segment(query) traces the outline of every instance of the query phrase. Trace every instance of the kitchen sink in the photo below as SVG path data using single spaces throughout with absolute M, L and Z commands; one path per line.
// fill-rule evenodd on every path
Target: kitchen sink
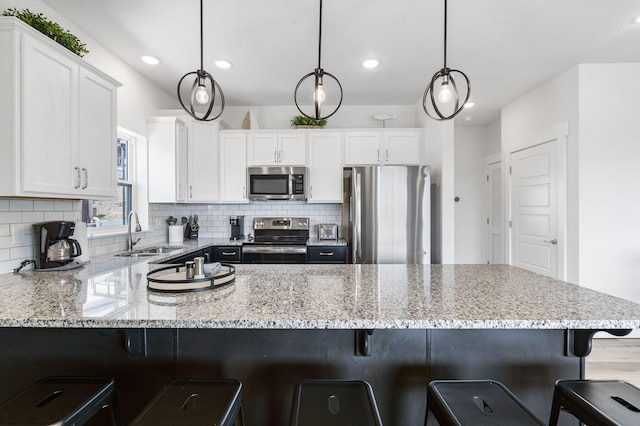
M 153 256 L 161 254 L 168 253 L 185 248 L 182 246 L 157 246 L 153 247 L 142 248 L 135 250 L 131 251 L 127 251 L 115 254 L 115 256 L 122 257 L 136 257 Z

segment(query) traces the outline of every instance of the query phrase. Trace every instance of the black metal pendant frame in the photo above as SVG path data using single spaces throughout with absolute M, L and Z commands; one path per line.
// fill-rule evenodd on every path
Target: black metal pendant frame
M 302 115 L 308 118 L 319 120 L 326 119 L 332 116 L 337 112 L 341 105 L 343 100 L 343 89 L 338 79 L 330 73 L 323 70 L 321 66 L 321 52 L 322 30 L 322 0 L 320 0 L 319 15 L 319 32 L 318 55 L 318 67 L 312 72 L 307 74 L 300 79 L 296 86 L 294 93 L 294 101 L 297 108 Z M 314 115 L 312 116 L 305 113 L 300 106 L 298 102 L 298 91 L 303 81 L 313 76 L 314 78 L 314 92 L 317 92 L 318 88 L 323 86 L 323 78 L 326 76 L 330 78 L 336 82 L 340 91 L 340 96 L 338 104 L 334 110 L 329 115 L 322 116 L 321 111 L 321 102 L 316 95 L 314 98 Z
M 200 0 L 200 69 L 185 74 L 179 81 L 177 88 L 178 99 L 182 107 L 190 116 L 199 121 L 212 121 L 218 118 L 224 110 L 225 104 L 224 95 L 220 86 L 213 78 L 211 74 L 204 70 L 203 63 L 203 0 Z M 202 104 L 205 111 L 204 113 L 196 111 L 194 105 L 198 104 L 194 96 L 202 85 L 210 96 L 209 100 L 206 104 Z M 188 81 L 188 76 L 195 76 L 189 92 L 189 103 L 187 106 L 182 98 L 181 92 L 181 88 L 183 81 Z M 221 101 L 220 111 L 216 116 L 211 116 L 216 99 L 216 91 Z
M 471 91 L 470 82 L 466 74 L 459 70 L 447 68 L 447 0 L 444 0 L 444 64 L 443 68 L 434 74 L 423 95 L 423 109 L 428 116 L 435 120 L 442 121 L 452 119 L 462 111 L 466 103 L 469 99 Z M 441 80 L 444 82 L 448 82 L 452 90 L 452 94 L 454 99 L 453 112 L 448 115 L 443 114 L 440 110 L 435 99 L 434 92 L 437 84 Z M 464 101 L 460 103 L 460 97 L 457 84 L 454 78 L 454 74 L 462 77 L 466 84 L 466 95 Z M 429 110 L 427 99 L 430 99 L 430 104 L 436 114 L 432 114 Z

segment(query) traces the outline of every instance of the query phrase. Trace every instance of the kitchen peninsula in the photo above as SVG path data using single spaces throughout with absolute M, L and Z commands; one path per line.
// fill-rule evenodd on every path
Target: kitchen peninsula
M 160 266 L 135 259 L 106 257 L 75 271 L 0 275 L 0 339 L 3 349 L 0 355 L 0 401 L 41 376 L 57 374 L 99 374 L 115 376 L 124 420 L 131 419 L 163 384 L 175 377 L 235 378 L 243 382 L 246 422 L 253 425 L 286 424 L 295 381 L 305 378 L 365 379 L 372 383 L 385 424 L 419 424 L 423 419 L 427 381 L 436 378 L 491 378 L 503 381 L 543 419 L 548 416 L 554 379 L 581 377 L 584 361 L 572 353 L 584 339 L 572 330 L 622 330 L 640 328 L 640 305 L 506 265 L 236 265 L 236 282 L 216 289 L 191 293 L 155 293 L 146 289 L 146 273 Z

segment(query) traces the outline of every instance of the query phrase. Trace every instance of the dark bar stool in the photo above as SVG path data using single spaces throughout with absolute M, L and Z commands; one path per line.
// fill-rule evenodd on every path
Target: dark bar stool
M 427 396 L 427 415 L 430 410 L 440 426 L 480 426 L 484 425 L 499 426 L 529 425 L 536 426 L 544 425 L 517 397 L 502 384 L 496 381 L 488 380 L 437 380 L 429 382 Z
M 36 383 L 0 406 L 0 425 L 26 424 L 33 425 L 82 425 L 103 408 L 110 407 L 111 417 L 113 424 L 121 425 L 115 394 L 114 378 L 90 377 L 48 377 Z
M 626 382 L 621 381 L 591 380 L 557 380 L 555 386 L 553 401 L 549 425 L 556 426 L 561 407 L 585 424 L 596 426 L 633 426 L 640 425 L 640 389 Z
M 290 426 L 349 426 L 353 425 L 364 426 L 382 426 L 382 421 L 375 400 L 372 388 L 368 382 L 364 381 L 332 380 L 305 380 L 299 382 L 296 386 L 293 398 L 290 422 Z
M 177 379 L 165 386 L 133 421 L 130 425 L 185 425 L 194 426 L 203 425 L 230 426 L 234 425 L 242 426 L 244 422 L 242 407 L 242 384 L 236 380 L 211 380 Z

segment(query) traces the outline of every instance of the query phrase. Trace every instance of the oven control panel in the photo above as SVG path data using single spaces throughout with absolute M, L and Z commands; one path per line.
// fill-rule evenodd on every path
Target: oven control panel
M 309 218 L 254 218 L 253 230 L 309 230 Z

